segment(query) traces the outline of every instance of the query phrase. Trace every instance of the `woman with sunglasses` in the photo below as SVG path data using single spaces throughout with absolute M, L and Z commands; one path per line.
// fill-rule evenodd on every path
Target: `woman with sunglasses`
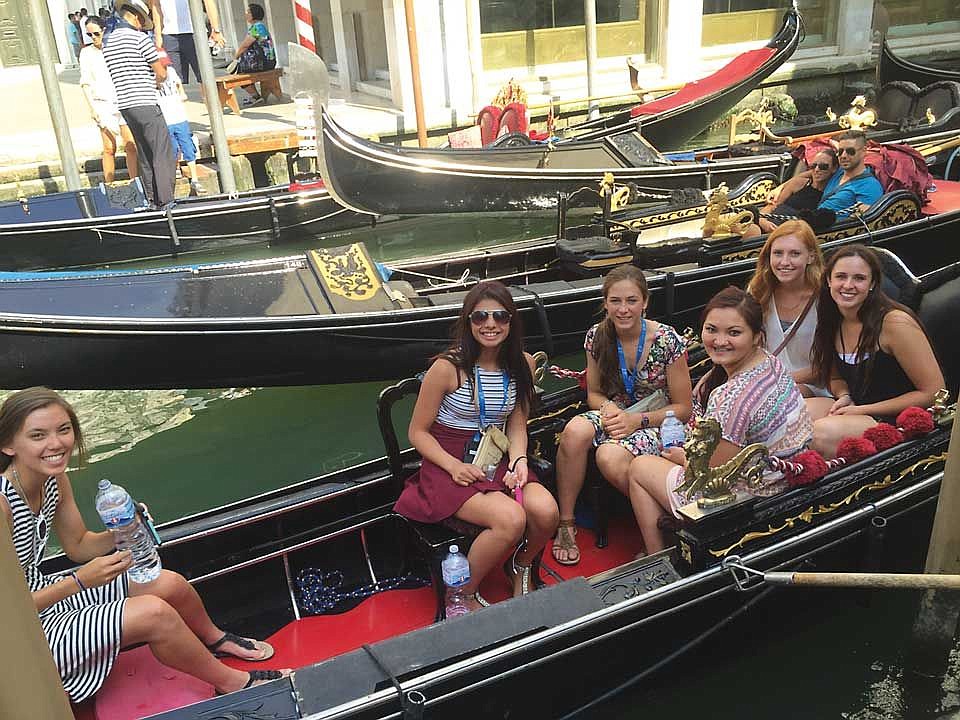
M 660 427 L 669 410 L 681 421 L 687 421 L 691 411 L 691 385 L 683 338 L 671 326 L 645 319 L 649 295 L 644 272 L 631 265 L 624 265 L 613 270 L 604 278 L 603 295 L 606 318 L 588 330 L 585 338 L 588 411 L 571 419 L 562 432 L 557 459 L 557 490 L 561 522 L 551 552 L 559 564 L 574 565 L 580 561 L 580 552 L 575 539 L 576 530 L 574 516 L 575 504 L 585 478 L 588 452 L 591 447 L 596 447 L 596 463 L 604 478 L 625 495 L 628 491 L 628 469 L 634 457 L 645 454 L 659 454 L 661 450 Z M 638 401 L 652 400 L 654 395 L 660 398 L 646 408 L 630 410 Z
M 857 436 L 880 421 L 892 423 L 900 412 L 910 406 L 929 407 L 937 391 L 945 386 L 944 378 L 932 346 L 920 321 L 908 308 L 892 300 L 881 290 L 882 266 L 876 253 L 865 246 L 854 244 L 840 249 L 830 257 L 825 270 L 826 283 L 820 290 L 818 323 L 811 350 L 812 370 L 821 383 L 829 386 L 836 400 L 816 398 L 807 401 L 815 420 L 813 447 L 827 458 L 833 458 L 842 438 Z
M 134 179 L 138 174 L 138 161 L 135 140 L 117 105 L 115 90 L 102 51 L 103 45 L 104 23 L 100 17 L 87 17 L 85 30 L 92 37 L 92 44 L 85 46 L 79 53 L 80 74 L 80 85 L 94 120 L 99 128 L 102 142 L 102 166 L 104 182 L 111 183 L 115 180 L 115 157 L 117 150 L 117 136 L 122 140 L 129 179 Z
M 837 153 L 831 148 L 825 148 L 816 154 L 808 170 L 798 174 L 773 190 L 768 198 L 768 204 L 761 208 L 760 213 L 794 217 L 804 213 L 811 213 L 816 210 L 821 201 L 824 188 L 839 167 Z M 760 216 L 759 229 L 764 233 L 771 233 L 781 221 Z
M 828 396 L 830 391 L 815 385 L 815 379 L 810 369 L 810 350 L 817 324 L 817 303 L 824 263 L 820 248 L 812 228 L 804 220 L 789 220 L 775 228 L 768 236 L 758 256 L 757 268 L 746 289 L 763 307 L 765 347 L 791 374 L 805 397 Z
M 473 541 L 468 554 L 471 578 L 464 592 L 471 610 L 487 604 L 477 591 L 482 580 L 512 549 L 517 548 L 508 569 L 515 596 L 528 593 L 532 588 L 531 564 L 557 528 L 557 507 L 552 495 L 537 482 L 527 465 L 527 420 L 533 395 L 532 357 L 523 351 L 523 329 L 510 293 L 501 282 L 479 282 L 467 295 L 454 329 L 453 342 L 447 351 L 435 357 L 423 380 L 408 430 L 409 440 L 423 458 L 421 469 L 407 480 L 395 509 L 404 516 L 420 522 L 435 523 L 454 518 L 485 528 Z M 510 447 L 496 467 L 482 468 L 471 463 L 470 451 L 489 425 L 504 430 Z
M 279 678 L 284 672 L 275 670 L 238 671 L 216 660 L 213 652 L 249 661 L 267 660 L 274 652 L 268 644 L 226 633 L 212 622 L 194 588 L 181 576 L 164 569 L 155 581 L 140 584 L 129 581 L 125 572 L 132 564 L 130 551 L 114 552 L 114 541 L 110 531 L 92 532 L 86 528 L 75 501 L 66 469 L 75 448 L 82 463 L 86 455 L 78 419 L 71 405 L 50 389 L 36 387 L 10 394 L 0 409 L 0 510 L 12 532 L 15 549 L 67 694 L 75 704 L 89 698 L 102 686 L 121 648 L 146 642 L 160 663 L 195 676 L 225 693 Z M 66 556 L 81 565 L 74 571 L 58 576 L 43 574 L 40 565 L 53 526 Z

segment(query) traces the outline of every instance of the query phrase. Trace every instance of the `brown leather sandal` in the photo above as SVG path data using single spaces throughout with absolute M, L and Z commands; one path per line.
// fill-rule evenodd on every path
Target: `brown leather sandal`
M 577 545 L 575 538 L 577 532 L 574 519 L 568 520 L 560 520 L 551 550 L 551 554 L 556 562 L 562 565 L 570 566 L 578 564 L 581 558 L 579 547 Z M 558 550 L 563 550 L 566 554 L 566 559 L 561 559 L 558 555 Z

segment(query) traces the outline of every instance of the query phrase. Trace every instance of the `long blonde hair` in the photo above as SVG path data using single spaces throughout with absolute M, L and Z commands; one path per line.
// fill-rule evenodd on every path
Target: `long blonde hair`
M 781 224 L 770 233 L 759 254 L 756 271 L 749 282 L 747 292 L 754 297 L 763 309 L 767 308 L 778 282 L 771 267 L 770 257 L 773 242 L 787 235 L 794 235 L 802 241 L 812 256 L 812 261 L 805 268 L 805 284 L 810 290 L 819 291 L 824 268 L 823 256 L 813 230 L 809 224 L 802 220 L 790 220 Z

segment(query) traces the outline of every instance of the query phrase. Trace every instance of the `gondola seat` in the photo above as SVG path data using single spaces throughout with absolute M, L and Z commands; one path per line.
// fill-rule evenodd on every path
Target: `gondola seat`
M 411 529 L 416 545 L 417 551 L 427 564 L 436 597 L 436 609 L 435 620 L 439 622 L 445 618 L 445 588 L 442 577 L 441 563 L 450 545 L 455 544 L 465 551 L 484 528 L 454 517 L 449 518 L 439 523 L 423 523 L 398 516 Z M 396 403 L 404 398 L 418 395 L 422 382 L 422 375 L 406 379 L 382 389 L 377 402 L 377 418 L 387 457 L 388 464 L 398 496 L 407 478 L 419 469 L 421 460 L 410 458 L 405 460 L 401 452 L 393 420 L 393 409 Z M 541 478 L 552 472 L 552 465 L 541 458 L 531 457 L 530 467 Z M 540 556 L 532 562 L 534 585 L 539 588 L 543 584 L 540 575 Z
M 886 84 L 881 88 L 877 96 L 875 104 L 878 122 L 881 127 L 899 127 L 906 126 L 913 117 L 916 106 L 917 97 L 920 93 L 919 87 L 912 82 L 900 81 L 894 81 Z
M 927 109 L 938 119 L 942 117 L 949 111 L 960 106 L 960 84 L 956 81 L 945 80 L 925 86 L 917 97 L 915 108 L 913 113 L 917 120 L 922 122 L 926 120 Z

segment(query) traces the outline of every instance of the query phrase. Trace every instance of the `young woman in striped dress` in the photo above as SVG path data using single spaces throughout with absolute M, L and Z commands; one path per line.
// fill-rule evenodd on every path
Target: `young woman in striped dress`
M 129 583 L 125 572 L 131 564 L 130 551 L 116 552 L 110 531 L 89 532 L 78 510 L 66 470 L 74 448 L 84 460 L 84 444 L 74 409 L 54 391 L 37 387 L 10 394 L 0 409 L 0 511 L 12 532 L 15 548 L 67 695 L 76 703 L 91 697 L 105 681 L 121 648 L 146 642 L 161 663 L 209 682 L 220 692 L 229 692 L 282 676 L 281 671 L 236 671 L 215 659 L 213 652 L 253 661 L 265 660 L 274 653 L 270 645 L 223 632 L 212 622 L 195 590 L 178 574 L 165 570 L 150 584 Z M 68 558 L 82 565 L 64 576 L 44 575 L 39 566 L 53 526 Z
M 744 447 L 753 443 L 765 443 L 773 455 L 787 458 L 806 448 L 812 438 L 812 422 L 798 388 L 790 374 L 777 359 L 763 348 L 763 313 L 758 301 L 739 288 L 728 287 L 713 297 L 704 308 L 701 339 L 714 367 L 699 382 L 693 392 L 694 415 L 717 419 L 721 429 L 721 439 L 710 460 L 710 466 L 717 466 L 729 460 Z M 679 517 L 677 510 L 686 501 L 674 491 L 684 480 L 686 457 L 682 448 L 670 448 L 660 456 L 648 455 L 636 457 L 629 467 L 629 496 L 642 534 L 646 552 L 653 553 L 664 548 L 664 540 L 657 521 L 667 512 Z M 771 495 L 786 489 L 780 473 L 765 473 L 761 490 L 752 490 L 756 494 Z
M 484 577 L 525 538 L 525 543 L 514 556 L 510 571 L 515 596 L 531 591 L 531 566 L 557 527 L 558 508 L 551 494 L 539 484 L 527 465 L 527 419 L 533 394 L 532 357 L 523 351 L 523 333 L 516 307 L 505 285 L 496 281 L 479 282 L 467 295 L 455 327 L 453 345 L 435 359 L 424 377 L 407 433 L 411 442 L 423 458 L 421 469 L 408 479 L 395 508 L 401 514 L 416 521 L 434 523 L 453 517 L 486 528 L 474 539 L 468 554 L 471 578 L 465 592 L 472 610 L 487 604 L 476 591 Z M 465 461 L 465 449 L 481 428 L 493 424 L 504 430 L 511 444 L 491 478 L 481 468 Z M 523 493 L 510 496 L 517 487 Z

